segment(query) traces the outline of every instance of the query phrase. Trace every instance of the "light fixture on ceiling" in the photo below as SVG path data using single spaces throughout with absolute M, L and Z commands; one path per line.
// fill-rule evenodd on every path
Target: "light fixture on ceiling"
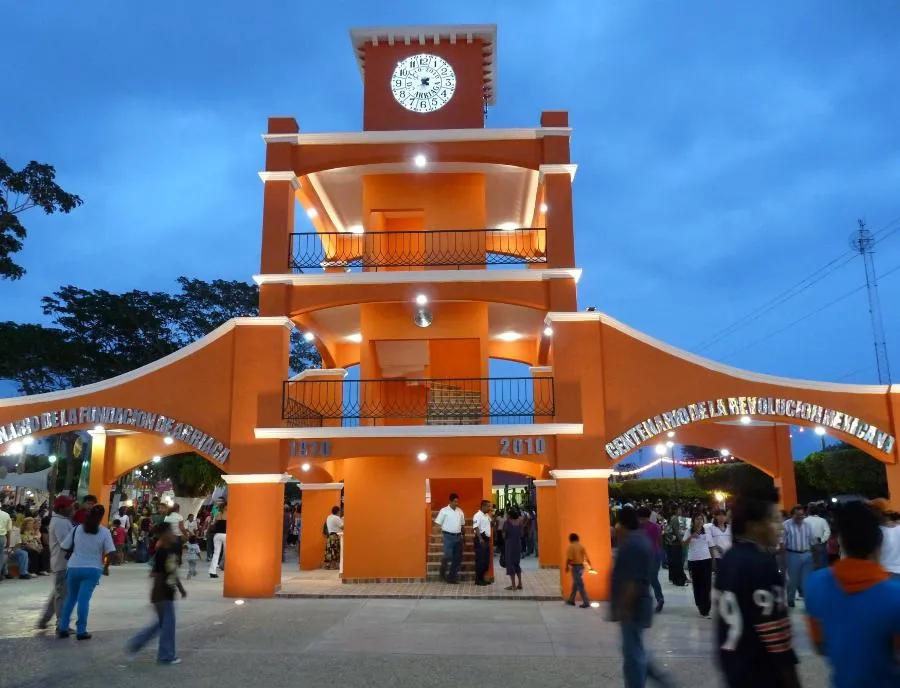
M 748 416 L 746 415 L 741 417 L 740 422 L 745 425 L 749 425 L 752 421 L 752 419 Z
M 540 206 L 540 212 L 543 214 L 547 212 L 549 208 L 547 204 L 545 203 L 541 203 Z
M 552 327 L 548 326 L 546 326 L 543 331 L 544 337 L 548 337 L 552 336 L 553 332 L 553 331 Z
M 306 215 L 311 219 L 315 218 L 318 214 L 316 209 L 314 208 L 310 208 L 306 210 Z
M 724 448 L 719 452 L 722 457 L 725 457 L 730 456 L 730 452 L 728 449 Z
M 415 303 L 419 306 L 425 306 L 428 302 L 428 297 L 424 294 L 418 294 L 415 298 Z
M 667 437 L 670 438 L 670 439 L 675 437 L 675 433 L 674 431 L 670 431 L 667 433 Z
M 413 159 L 414 165 L 418 168 L 422 169 L 422 168 L 426 167 L 428 161 L 425 155 L 420 153 L 416 155 Z
M 154 463 L 158 463 L 161 461 L 161 457 L 159 456 L 153 456 L 152 458 L 152 462 Z
M 174 443 L 174 439 L 170 436 L 166 436 L 163 441 L 165 445 L 171 445 Z
M 312 342 L 315 338 L 314 332 L 308 331 L 303 334 L 303 339 L 307 342 Z
M 423 462 L 427 460 L 429 455 L 425 452 L 418 452 L 417 457 L 418 461 Z
M 26 436 L 21 440 L 23 445 L 25 446 L 29 446 L 33 444 L 34 442 L 34 438 L 30 436 Z
M 667 448 L 671 448 L 674 447 L 674 442 L 670 440 L 669 440 L 665 443 Z
M 347 230 L 349 233 L 358 235 L 364 233 L 364 227 L 360 224 L 355 224 L 348 227 Z
M 361 333 L 352 333 L 346 337 L 347 341 L 354 343 L 362 343 L 362 337 Z
M 515 222 L 505 222 L 498 225 L 497 229 L 504 231 L 514 231 L 520 228 L 519 224 Z
M 305 472 L 309 471 L 311 467 L 309 463 L 303 463 L 301 466 L 301 470 Z
M 423 307 L 420 307 L 415 310 L 414 317 L 414 321 L 415 325 L 421 328 L 427 328 L 433 323 L 433 314 L 427 309 Z
M 507 331 L 497 335 L 497 339 L 507 342 L 511 342 L 516 341 L 522 338 L 522 336 L 520 333 L 512 331 Z
M 95 425 L 93 429 L 93 432 L 102 433 L 105 429 L 103 425 Z

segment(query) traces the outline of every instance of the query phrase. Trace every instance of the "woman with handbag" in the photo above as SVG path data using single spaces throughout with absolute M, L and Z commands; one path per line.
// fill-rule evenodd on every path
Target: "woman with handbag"
M 71 634 L 70 626 L 72 614 L 77 604 L 76 639 L 87 640 L 93 636 L 87 631 L 87 624 L 91 597 L 106 568 L 106 558 L 117 551 L 109 530 L 101 524 L 105 515 L 105 508 L 101 505 L 95 505 L 89 512 L 84 522 L 69 533 L 61 544 L 61 548 L 68 551 L 68 559 L 66 579 L 67 593 L 58 622 L 57 637 L 68 638 Z

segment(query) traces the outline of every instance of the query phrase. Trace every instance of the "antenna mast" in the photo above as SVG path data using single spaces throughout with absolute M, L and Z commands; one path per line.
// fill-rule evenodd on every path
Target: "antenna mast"
M 866 282 L 876 358 L 878 378 L 880 384 L 891 384 L 891 376 L 880 304 L 876 272 L 874 262 L 874 250 L 875 240 L 871 231 L 867 229 L 864 220 L 858 219 L 858 230 L 850 236 L 850 247 L 862 256 L 865 268 Z

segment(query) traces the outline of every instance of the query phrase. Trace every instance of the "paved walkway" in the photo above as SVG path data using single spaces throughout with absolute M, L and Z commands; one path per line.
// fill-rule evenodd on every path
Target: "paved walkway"
M 583 610 L 553 602 L 452 599 L 299 599 L 247 600 L 242 606 L 221 597 L 222 579 L 201 578 L 188 582 L 189 599 L 178 603 L 178 647 L 184 663 L 177 667 L 156 666 L 153 648 L 128 663 L 121 651 L 126 638 L 151 618 L 146 566 L 130 565 L 114 569 L 95 592 L 89 624 L 95 638 L 89 642 L 61 641 L 32 629 L 49 588 L 49 579 L 0 582 L 0 687 L 16 688 L 104 686 L 145 688 L 162 682 L 233 688 L 255 686 L 315 685 L 319 688 L 444 688 L 448 685 L 494 684 L 521 688 L 622 686 L 617 628 L 605 620 L 606 608 Z M 712 662 L 712 622 L 698 617 L 688 590 L 665 586 L 667 605 L 648 636 L 655 654 L 683 687 L 708 688 L 721 685 Z M 805 686 L 826 686 L 827 671 L 821 660 L 811 655 L 799 613 L 795 624 Z

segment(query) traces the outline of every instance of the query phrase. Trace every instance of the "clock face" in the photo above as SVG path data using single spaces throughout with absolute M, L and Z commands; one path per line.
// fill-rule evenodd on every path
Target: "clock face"
M 422 53 L 405 58 L 398 63 L 391 78 L 391 87 L 394 98 L 405 108 L 413 112 L 430 113 L 443 107 L 453 96 L 456 86 L 455 72 L 449 63 L 442 58 L 434 55 Z

